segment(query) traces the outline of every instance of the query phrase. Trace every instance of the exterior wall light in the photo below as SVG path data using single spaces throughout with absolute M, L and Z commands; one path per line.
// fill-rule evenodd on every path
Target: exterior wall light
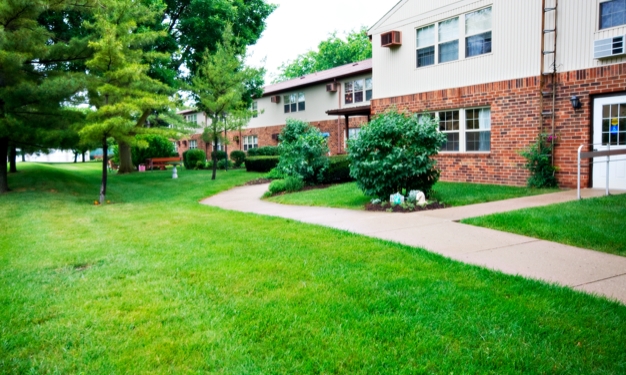
M 576 109 L 580 109 L 582 106 L 582 104 L 578 96 L 572 96 L 570 100 L 573 108 Z

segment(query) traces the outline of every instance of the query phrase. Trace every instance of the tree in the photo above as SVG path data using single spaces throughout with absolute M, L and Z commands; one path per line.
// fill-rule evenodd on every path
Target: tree
M 357 185 L 367 196 L 384 199 L 395 193 L 404 193 L 408 195 L 410 190 L 422 190 L 427 196 L 439 177 L 439 172 L 435 167 L 437 161 L 431 158 L 437 154 L 440 148 L 446 139 L 446 135 L 438 131 L 438 121 L 426 115 L 418 116 L 408 113 L 400 113 L 394 108 L 374 118 L 369 124 L 362 128 L 357 139 L 348 140 L 348 150 L 350 162 L 350 175 L 357 180 Z
M 72 102 L 75 95 L 85 84 L 82 75 L 59 70 L 59 65 L 70 60 L 69 49 L 63 47 L 73 44 L 72 40 L 61 43 L 52 43 L 55 34 L 39 23 L 38 18 L 47 11 L 73 10 L 79 12 L 89 10 L 91 0 L 86 0 L 79 2 L 60 0 L 10 0 L 0 3 L 0 156 L 5 159 L 11 148 L 11 160 L 14 161 L 16 154 L 12 151 L 18 146 L 26 146 L 32 149 L 44 149 L 56 146 L 67 139 L 67 131 L 80 116 L 67 105 Z M 8 192 L 7 171 L 6 161 L 0 164 L 0 193 Z M 59 63 L 55 65 L 47 64 L 52 58 Z
M 163 10 L 159 4 L 145 5 L 136 0 L 110 0 L 106 6 L 102 5 L 95 13 L 93 22 L 86 23 L 86 26 L 94 30 L 95 40 L 89 43 L 94 52 L 93 57 L 87 61 L 86 65 L 89 72 L 88 93 L 90 103 L 96 110 L 87 115 L 87 126 L 80 131 L 82 139 L 87 142 L 94 141 L 99 142 L 103 149 L 102 182 L 100 192 L 100 203 L 104 204 L 106 197 L 108 153 L 108 139 L 112 138 L 123 144 L 130 145 L 137 133 L 158 132 L 170 135 L 168 131 L 160 131 L 156 129 L 144 130 L 136 127 L 138 121 L 144 123 L 153 109 L 170 109 L 174 104 L 169 96 L 172 92 L 170 87 L 148 76 L 149 65 L 145 62 L 163 57 L 157 52 L 145 52 L 144 47 L 165 34 L 146 28 L 139 28 L 138 24 L 146 24 L 158 18 Z
M 364 60 L 372 57 L 372 51 L 371 44 L 368 37 L 366 27 L 359 30 L 350 32 L 344 40 L 337 36 L 337 32 L 333 32 L 328 39 L 321 42 L 318 46 L 318 51 L 309 51 L 296 57 L 294 61 L 287 62 L 282 64 L 279 69 L 280 73 L 275 83 L 295 78 L 347 64 Z
M 228 27 L 224 34 L 222 43 L 218 45 L 217 49 L 213 54 L 206 50 L 201 63 L 192 82 L 192 92 L 198 109 L 206 113 L 208 120 L 203 133 L 203 141 L 213 143 L 213 150 L 216 150 L 220 141 L 226 144 L 227 140 L 225 136 L 228 131 L 239 130 L 245 125 L 252 115 L 244 98 L 244 93 L 246 89 L 246 82 L 261 74 L 261 71 L 244 66 L 243 61 L 245 50 L 242 51 L 232 44 L 232 31 Z M 214 152 L 212 180 L 216 179 L 217 161 Z

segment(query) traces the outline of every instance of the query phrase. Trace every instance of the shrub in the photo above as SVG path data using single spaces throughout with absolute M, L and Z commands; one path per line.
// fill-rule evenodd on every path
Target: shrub
M 184 152 L 183 155 L 183 159 L 184 165 L 186 169 L 192 169 L 196 167 L 200 160 L 203 164 L 206 160 L 206 155 L 204 151 L 197 149 L 192 149 Z
M 277 168 L 273 168 L 268 174 L 264 176 L 265 178 L 273 180 L 280 179 L 285 179 L 287 176 L 280 172 Z
M 291 176 L 285 179 L 275 180 L 271 183 L 269 187 L 269 191 L 271 195 L 275 195 L 284 192 L 294 192 L 302 190 L 304 186 L 304 182 L 301 178 Z
M 328 169 L 325 174 L 324 179 L 324 183 L 330 183 L 349 182 L 355 180 L 350 175 L 350 163 L 349 159 L 347 155 L 340 155 L 338 156 L 333 156 L 329 158 L 329 162 Z
M 222 159 L 217 162 L 217 169 L 223 170 L 226 169 L 226 163 L 228 163 L 228 167 L 229 169 L 232 168 L 233 164 L 230 160 Z
M 359 187 L 366 195 L 384 200 L 396 192 L 408 192 L 412 190 L 422 190 L 427 196 L 439 177 L 439 171 L 435 169 L 436 163 L 431 157 L 437 154 L 441 146 L 447 137 L 438 131 L 438 124 L 435 119 L 423 116 L 418 120 L 417 116 L 392 109 L 374 119 L 366 126 L 362 128 L 357 139 L 349 140 L 348 145 L 350 164 L 350 175 L 355 178 Z
M 174 147 L 173 142 L 166 137 L 155 134 L 140 134 L 135 136 L 135 140 L 131 146 L 132 163 L 136 166 L 146 163 L 146 159 L 151 158 L 168 157 L 179 156 Z M 116 144 L 113 148 L 114 155 L 113 160 L 117 163 L 119 163 L 119 149 Z
M 205 161 L 198 160 L 194 169 L 199 170 L 205 169 L 206 165 Z
M 245 162 L 246 170 L 249 172 L 264 172 L 262 173 L 268 172 L 277 166 L 279 162 L 279 157 L 275 156 L 262 156 L 258 157 L 248 157 Z
M 328 159 L 325 155 L 329 152 L 326 140 L 318 129 L 301 120 L 288 119 L 287 124 L 280 136 L 281 143 L 280 147 L 280 161 L 277 167 L 278 170 L 288 176 L 298 177 L 308 183 L 322 182 L 324 178 L 324 174 L 328 166 Z
M 211 160 L 216 160 L 221 161 L 219 160 L 227 159 L 227 154 L 225 151 L 221 151 L 217 150 L 219 151 L 212 151 L 211 154 Z
M 256 148 L 252 148 L 247 151 L 249 157 L 250 156 L 279 156 L 280 152 L 279 147 L 275 146 L 263 146 L 265 147 Z
M 528 187 L 535 188 L 541 188 L 558 187 L 558 182 L 555 175 L 557 168 L 553 166 L 551 158 L 553 149 L 551 136 L 544 134 L 540 134 L 537 140 L 527 148 L 519 152 L 526 160 L 525 168 L 530 172 L 530 176 L 527 181 Z
M 230 157 L 233 161 L 236 167 L 240 167 L 245 161 L 246 156 L 244 152 L 239 150 L 236 150 L 231 152 Z

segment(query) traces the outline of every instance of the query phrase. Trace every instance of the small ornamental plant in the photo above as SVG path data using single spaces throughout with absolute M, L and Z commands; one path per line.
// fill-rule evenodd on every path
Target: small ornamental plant
M 557 140 L 557 136 L 549 134 L 540 134 L 535 142 L 525 149 L 520 151 L 520 155 L 526 159 L 525 167 L 530 173 L 527 183 L 528 187 L 535 188 L 549 188 L 558 186 L 558 182 L 556 177 L 557 167 L 553 166 L 552 162 L 553 144 Z

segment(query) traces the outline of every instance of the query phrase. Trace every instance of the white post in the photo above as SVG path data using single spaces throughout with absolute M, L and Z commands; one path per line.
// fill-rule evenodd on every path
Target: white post
M 578 200 L 581 200 L 581 151 L 584 145 L 581 145 L 578 149 L 578 165 L 577 184 L 577 196 Z
M 609 167 L 610 159 L 610 155 L 611 154 L 607 155 L 606 170 L 606 196 L 610 195 L 609 194 L 609 172 L 610 168 Z M 608 146 L 608 150 L 610 153 L 610 140 L 609 138 Z
M 174 163 L 173 170 L 173 174 L 172 178 L 174 179 L 178 179 L 177 168 L 175 164 Z

